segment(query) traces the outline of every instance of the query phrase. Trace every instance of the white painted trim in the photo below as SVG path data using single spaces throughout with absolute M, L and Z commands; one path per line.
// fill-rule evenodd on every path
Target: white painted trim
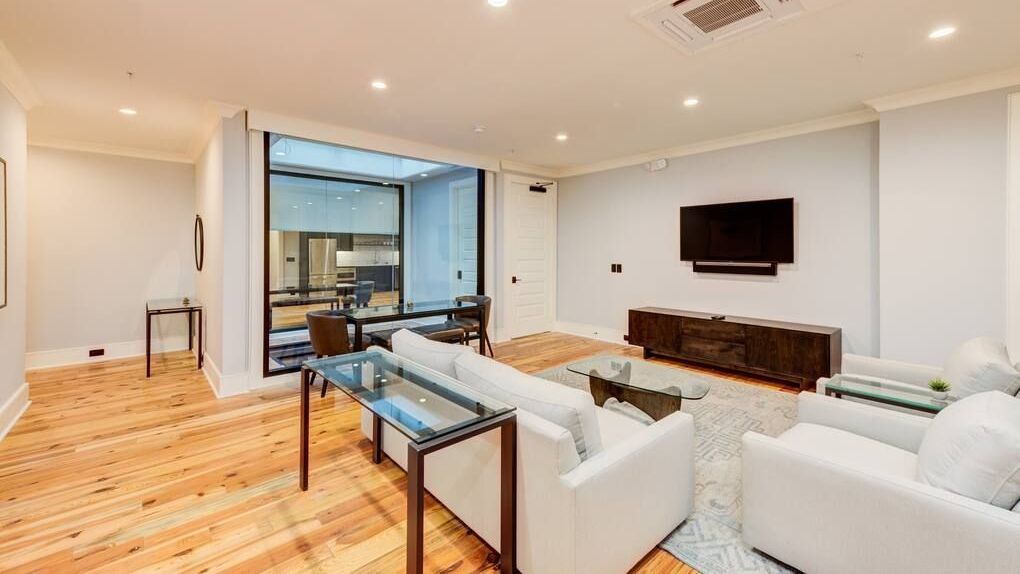
M 25 354 L 26 364 L 26 371 L 81 364 L 95 363 L 119 359 L 141 356 L 145 355 L 145 341 L 141 339 L 127 342 L 103 343 L 86 346 L 29 352 Z M 185 336 L 172 336 L 162 340 L 153 338 L 152 349 L 153 354 L 186 350 L 188 346 Z M 94 357 L 88 357 L 89 349 L 103 348 L 105 352 L 104 356 Z
M 878 114 L 873 110 L 868 109 L 772 128 L 706 141 L 657 150 L 641 154 L 560 170 L 558 177 L 570 177 L 643 164 L 657 159 L 681 157 L 812 133 L 874 122 L 878 120 Z
M 511 172 L 520 174 L 550 178 L 558 178 L 564 169 L 559 168 L 534 165 L 506 160 L 501 160 L 500 164 L 502 172 Z
M 500 161 L 496 158 L 413 141 L 386 135 L 330 124 L 292 117 L 262 110 L 249 110 L 249 129 L 264 131 L 323 142 L 392 154 L 405 157 L 434 161 L 494 171 L 500 171 Z
M 600 326 L 580 323 L 557 321 L 555 325 L 555 331 L 585 337 L 591 339 L 622 344 L 628 344 L 624 337 L 627 332 Z
M 31 403 L 29 399 L 29 387 L 27 383 L 23 383 L 18 389 L 0 408 L 0 442 L 10 432 L 16 423 L 27 410 Z
M 3 42 L 0 39 L 0 83 L 8 89 L 26 111 L 35 107 L 41 103 L 41 99 L 34 85 Z
M 186 155 L 192 163 L 197 163 L 205 149 L 215 130 L 219 128 L 223 120 L 232 118 L 246 109 L 242 106 L 215 101 L 210 101 L 205 104 L 203 111 L 203 119 L 201 125 L 189 144 Z
M 224 377 L 219 369 L 209 355 L 206 354 L 202 370 L 212 390 L 218 399 L 221 399 L 246 393 L 249 389 L 248 380 L 248 374 L 246 371 Z
M 879 112 L 881 112 L 974 94 L 1013 86 L 1020 85 L 1020 67 L 982 75 L 876 98 L 865 101 L 867 105 Z
M 1020 361 L 1020 286 L 1020 93 L 1012 93 L 1008 99 L 1008 109 L 1007 214 L 1007 247 L 1006 347 L 1013 352 L 1011 359 L 1015 362 Z
M 28 143 L 31 146 L 64 150 L 94 153 L 134 158 L 178 163 L 193 164 L 192 158 L 184 154 L 118 146 L 93 142 L 87 142 L 71 140 L 30 137 Z

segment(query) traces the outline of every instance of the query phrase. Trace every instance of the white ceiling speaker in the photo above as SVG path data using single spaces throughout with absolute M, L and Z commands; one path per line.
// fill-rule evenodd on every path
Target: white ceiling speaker
M 637 21 L 673 45 L 690 54 L 706 49 L 748 31 L 771 26 L 778 22 L 805 12 L 836 3 L 841 0 L 662 0 L 632 15 Z

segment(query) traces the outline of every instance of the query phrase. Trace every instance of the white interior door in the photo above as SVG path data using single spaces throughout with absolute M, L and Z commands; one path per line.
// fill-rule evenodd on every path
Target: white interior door
M 555 321 L 556 271 L 556 220 L 557 192 L 556 184 L 508 174 L 505 180 L 507 227 L 506 233 L 508 258 L 505 271 L 509 306 L 506 313 L 508 335 L 513 338 L 552 330 Z M 547 184 L 539 192 L 535 187 L 537 183 Z
M 450 183 L 451 199 L 451 217 L 453 234 L 450 244 L 453 252 L 451 258 L 454 263 L 453 268 L 454 277 L 451 284 L 455 287 L 453 296 L 477 294 L 479 270 L 478 259 L 478 216 L 477 209 L 478 183 L 476 178 L 461 179 Z

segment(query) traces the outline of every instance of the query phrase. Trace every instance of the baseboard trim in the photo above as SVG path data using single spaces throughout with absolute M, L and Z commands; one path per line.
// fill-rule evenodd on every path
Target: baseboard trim
M 27 383 L 23 383 L 19 388 L 0 408 L 0 441 L 2 441 L 29 407 L 31 403 L 29 399 L 29 388 Z
M 557 331 L 596 340 L 622 344 L 628 344 L 624 338 L 627 332 L 602 326 L 587 324 L 561 321 L 557 321 L 555 327 Z
M 145 355 L 145 340 L 136 340 L 126 342 L 106 343 L 77 347 L 30 352 L 26 353 L 26 371 L 81 364 L 93 363 L 125 358 L 141 356 Z M 160 353 L 187 350 L 187 340 L 183 337 L 167 340 L 165 345 L 154 340 L 152 353 Z M 89 357 L 89 351 L 98 348 L 103 348 L 105 352 L 103 356 Z
M 225 398 L 242 394 L 249 392 L 248 377 L 248 372 L 243 372 L 225 376 L 207 353 L 204 358 L 202 370 L 210 387 L 218 399 Z

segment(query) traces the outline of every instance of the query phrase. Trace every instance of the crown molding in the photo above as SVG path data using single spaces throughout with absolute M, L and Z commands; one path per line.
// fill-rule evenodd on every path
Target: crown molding
M 559 170 L 557 177 L 569 177 L 643 164 L 660 158 L 675 158 L 746 145 L 874 122 L 878 120 L 878 113 L 870 108 L 858 111 L 772 128 L 750 132 L 722 138 L 656 150 L 631 156 Z
M 25 110 L 30 110 L 40 104 L 41 100 L 33 84 L 3 42 L 0 40 L 0 84 L 4 85 L 20 103 Z
M 882 112 L 994 90 L 1020 85 L 1020 68 L 1013 68 L 1007 70 L 971 77 L 959 80 L 867 100 L 865 104 L 877 111 Z
M 232 118 L 247 109 L 243 106 L 210 100 L 204 105 L 202 122 L 189 143 L 186 154 L 195 164 L 203 152 L 211 137 L 213 132 L 223 120 Z
M 559 177 L 563 170 L 559 168 L 522 163 L 509 160 L 500 160 L 500 171 L 505 172 L 511 172 L 526 175 L 531 175 L 549 178 L 555 178 Z
M 141 159 L 179 163 L 194 164 L 193 160 L 186 154 L 159 151 L 98 143 L 59 139 L 36 138 L 30 137 L 28 142 L 29 146 L 100 154 Z

